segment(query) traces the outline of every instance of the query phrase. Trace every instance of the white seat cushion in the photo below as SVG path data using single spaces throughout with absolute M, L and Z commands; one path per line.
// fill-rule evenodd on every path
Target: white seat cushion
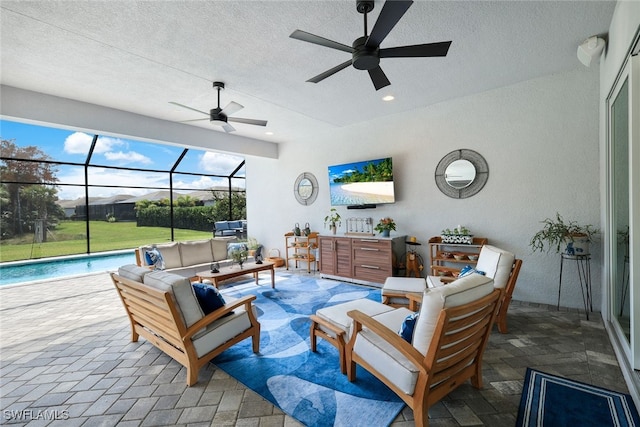
M 351 335 L 351 328 L 353 324 L 353 319 L 347 315 L 347 311 L 358 310 L 370 316 L 394 310 L 393 307 L 368 299 L 359 299 L 316 310 L 316 315 L 320 318 L 336 326 L 346 332 L 345 336 L 345 340 L 349 339 Z M 331 336 L 335 336 L 331 331 L 319 325 L 320 328 Z
M 385 282 L 382 288 L 382 295 L 390 292 L 395 294 L 402 293 L 423 293 L 426 288 L 426 282 L 424 278 L 398 277 L 388 277 Z
M 512 253 L 490 245 L 484 245 L 481 250 L 476 267 L 476 270 L 483 271 L 486 275 L 494 280 L 494 287 L 500 289 L 505 288 L 509 278 L 515 259 L 515 255 Z
M 443 308 L 459 306 L 474 301 L 491 293 L 494 289 L 493 280 L 489 277 L 475 273 L 457 280 L 445 286 L 430 289 L 428 292 L 424 292 L 420 310 L 420 314 L 416 323 L 412 343 L 415 348 L 425 356 L 431 342 L 440 312 Z
M 418 368 L 414 365 L 392 345 L 366 328 L 364 328 L 358 335 L 354 347 L 354 352 L 362 357 L 376 370 L 382 374 L 396 385 L 405 393 L 409 395 L 413 394 L 418 375 Z M 406 317 L 412 313 L 412 312 L 406 308 L 402 307 L 391 311 L 372 316 L 376 320 L 388 328 L 393 331 L 399 330 L 400 326 Z
M 429 288 L 433 288 L 442 286 L 446 285 L 446 283 L 442 281 L 440 276 L 428 276 L 427 279 L 427 287 Z
M 197 356 L 201 357 L 209 352 L 242 333 L 251 327 L 250 319 L 244 305 L 234 309 L 233 314 L 220 318 L 195 335 L 192 340 Z M 256 307 L 252 305 L 252 310 L 257 318 Z M 232 298 L 226 297 L 228 303 L 232 301 Z

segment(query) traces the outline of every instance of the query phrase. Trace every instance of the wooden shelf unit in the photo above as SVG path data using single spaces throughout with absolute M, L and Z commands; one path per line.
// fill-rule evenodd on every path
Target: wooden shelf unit
M 469 259 L 467 255 L 474 255 L 478 256 L 483 245 L 488 244 L 488 239 L 483 237 L 474 237 L 471 244 L 464 244 L 442 243 L 442 238 L 439 236 L 429 238 L 430 266 L 430 275 L 435 276 L 439 276 L 441 281 L 447 283 L 456 279 L 461 269 L 467 265 L 475 266 L 477 263 L 477 259 L 473 260 Z M 464 257 L 459 260 L 453 257 L 458 254 Z
M 306 263 L 308 272 L 311 273 L 312 263 L 315 271 L 317 268 L 317 259 L 315 254 L 318 249 L 318 232 L 312 232 L 307 236 L 296 236 L 293 232 L 285 233 L 285 251 L 286 269 L 289 270 L 289 262 L 293 261 L 296 269 L 299 268 L 300 263 Z

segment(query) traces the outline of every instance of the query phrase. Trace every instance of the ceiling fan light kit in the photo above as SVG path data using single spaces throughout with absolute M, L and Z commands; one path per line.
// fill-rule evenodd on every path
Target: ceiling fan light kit
M 261 126 L 266 126 L 268 121 L 234 117 L 229 116 L 245 107 L 238 103 L 231 101 L 224 109 L 220 108 L 220 91 L 225 88 L 225 84 L 223 82 L 215 81 L 213 83 L 213 88 L 217 90 L 217 107 L 210 110 L 209 113 L 175 102 L 171 102 L 169 103 L 175 105 L 210 116 L 208 119 L 200 119 L 188 120 L 184 122 L 208 120 L 213 124 L 222 127 L 224 131 L 228 133 L 235 131 L 235 128 L 228 123 L 229 121 L 239 123 Z
M 337 42 L 300 30 L 296 30 L 289 36 L 292 38 L 326 47 L 351 53 L 352 58 L 306 81 L 308 82 L 317 83 L 352 65 L 355 69 L 367 71 L 376 90 L 389 86 L 390 82 L 380 66 L 380 58 L 436 57 L 448 55 L 447 54 L 452 41 L 386 48 L 381 49 L 380 45 L 413 3 L 411 0 L 390 0 L 385 2 L 370 34 L 368 34 L 367 15 L 374 7 L 374 0 L 356 0 L 356 10 L 364 15 L 364 36 L 357 38 L 350 46 Z

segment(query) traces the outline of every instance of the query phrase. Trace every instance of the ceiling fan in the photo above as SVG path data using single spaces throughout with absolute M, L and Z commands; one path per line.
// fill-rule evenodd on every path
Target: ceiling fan
M 391 84 L 379 64 L 381 58 L 416 57 L 429 57 L 446 56 L 450 45 L 452 41 L 386 48 L 381 49 L 380 45 L 411 5 L 413 1 L 390 0 L 385 2 L 376 22 L 373 27 L 371 34 L 367 35 L 367 15 L 374 7 L 374 0 L 357 0 L 356 10 L 364 15 L 364 36 L 356 39 L 350 46 L 299 30 L 294 31 L 290 36 L 292 38 L 347 52 L 352 54 L 352 59 L 334 67 L 306 81 L 317 83 L 351 65 L 360 70 L 367 70 L 376 90 Z
M 225 84 L 222 82 L 213 82 L 213 86 L 217 91 L 218 106 L 210 110 L 209 113 L 175 102 L 168 102 L 171 104 L 204 114 L 209 116 L 209 118 L 197 119 L 182 121 L 187 122 L 209 120 L 212 124 L 220 126 L 228 133 L 237 130 L 227 122 L 229 121 L 239 123 L 262 126 L 266 126 L 268 121 L 234 117 L 228 117 L 245 107 L 238 103 L 232 101 L 223 109 L 220 108 L 220 91 L 225 88 Z

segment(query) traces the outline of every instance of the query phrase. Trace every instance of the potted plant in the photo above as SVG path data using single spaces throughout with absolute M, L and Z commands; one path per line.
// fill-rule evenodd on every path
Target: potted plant
M 396 225 L 393 219 L 389 217 L 385 217 L 385 218 L 380 219 L 378 223 L 375 227 L 374 229 L 380 233 L 381 233 L 382 237 L 389 237 L 391 229 L 392 230 L 396 231 Z
M 548 253 L 553 247 L 557 253 L 562 253 L 570 256 L 581 255 L 587 255 L 590 253 L 589 248 L 589 243 L 593 240 L 595 235 L 600 231 L 592 225 L 582 225 L 573 220 L 566 220 L 557 212 L 555 218 L 547 218 L 542 221 L 543 228 L 536 233 L 531 239 L 529 245 L 532 248 L 533 252 L 546 250 Z
M 241 246 L 234 248 L 230 253 L 233 262 L 239 264 L 239 265 L 242 270 L 243 266 L 243 263 L 247 260 L 248 254 L 248 250 L 246 245 L 241 245 Z
M 459 225 L 452 230 L 447 228 L 441 231 L 441 239 L 442 243 L 463 244 L 473 244 L 473 236 L 468 228 Z
M 328 223 L 329 225 L 329 229 L 333 232 L 331 233 L 336 234 L 337 226 L 341 226 L 341 217 L 340 215 L 335 208 L 331 208 L 329 213 L 324 219 L 324 223 L 325 227 Z
M 256 250 L 260 245 L 256 238 L 252 237 L 248 237 L 246 245 L 248 250 L 248 255 L 250 256 L 254 256 Z

